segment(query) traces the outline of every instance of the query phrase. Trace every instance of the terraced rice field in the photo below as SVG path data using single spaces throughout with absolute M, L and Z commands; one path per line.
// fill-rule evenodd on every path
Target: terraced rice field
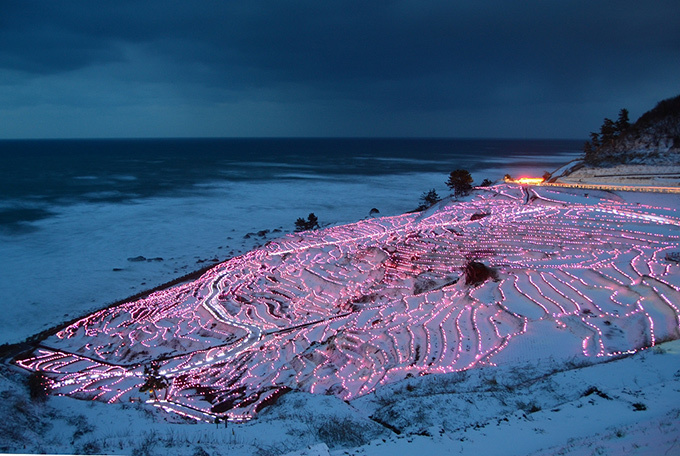
M 628 203 L 614 193 L 500 185 L 478 192 L 469 201 L 443 203 L 424 212 L 370 220 L 285 237 L 214 267 L 197 281 L 152 294 L 144 299 L 95 312 L 45 340 L 42 346 L 16 363 L 27 369 L 43 371 L 54 393 L 109 402 L 142 400 L 167 410 L 203 420 L 248 420 L 279 395 L 291 390 L 334 395 L 349 401 L 382 386 L 412 376 L 452 372 L 526 357 L 604 360 L 653 346 L 660 340 L 679 338 L 680 265 L 671 259 L 680 248 L 680 218 L 677 208 Z M 493 274 L 476 282 L 463 274 L 471 262 L 485 265 Z

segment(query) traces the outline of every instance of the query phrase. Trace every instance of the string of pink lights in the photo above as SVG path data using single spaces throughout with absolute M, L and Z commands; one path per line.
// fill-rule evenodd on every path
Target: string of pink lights
M 203 420 L 247 420 L 289 389 L 335 395 L 347 401 L 371 392 L 382 385 L 418 375 L 449 373 L 492 364 L 498 355 L 546 321 L 575 338 L 574 353 L 596 360 L 617 356 L 653 346 L 658 340 L 680 337 L 680 264 L 666 260 L 666 254 L 680 249 L 680 218 L 674 208 L 629 204 L 616 197 L 588 196 L 577 190 L 563 192 L 541 187 L 528 190 L 502 184 L 481 192 L 469 202 L 454 203 L 434 211 L 378 219 L 288 236 L 217 266 L 195 281 L 153 294 L 144 299 L 95 312 L 45 340 L 41 347 L 15 363 L 27 369 L 44 372 L 55 394 L 111 402 L 142 400 L 168 411 Z M 467 285 L 463 269 L 473 259 L 496 271 L 496 278 Z M 150 375 L 166 379 L 150 398 L 139 388 L 148 383 Z

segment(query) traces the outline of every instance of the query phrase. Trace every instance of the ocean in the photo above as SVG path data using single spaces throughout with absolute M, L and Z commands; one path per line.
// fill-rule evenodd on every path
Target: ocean
M 450 193 L 444 183 L 452 169 L 468 169 L 477 184 L 484 179 L 499 180 L 505 175 L 541 175 L 581 155 L 581 140 L 378 139 L 309 139 L 177 139 L 0 141 L 0 283 L 1 299 L 0 342 L 15 342 L 41 330 L 182 275 L 213 261 L 222 261 L 293 230 L 296 218 L 315 213 L 322 225 L 345 223 L 368 217 L 373 208 L 381 215 L 396 215 L 416 208 L 423 193 L 434 188 L 442 197 Z

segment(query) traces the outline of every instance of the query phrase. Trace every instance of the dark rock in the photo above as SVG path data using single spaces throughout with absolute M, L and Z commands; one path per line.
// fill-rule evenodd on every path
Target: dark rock
M 672 252 L 667 252 L 665 258 L 668 261 L 673 261 L 679 263 L 680 263 L 680 251 L 676 251 Z
M 486 213 L 476 213 L 471 216 L 470 221 L 474 221 L 488 216 L 490 214 Z
M 134 262 L 140 262 L 148 260 L 143 256 L 139 255 L 141 256 L 133 257 L 131 257 L 127 258 L 127 261 Z
M 643 411 L 647 410 L 647 408 L 645 404 L 641 403 L 633 403 L 633 410 L 636 411 Z
M 465 285 L 476 285 L 480 284 L 489 279 L 496 279 L 496 272 L 492 269 L 488 267 L 483 263 L 474 261 L 470 261 L 465 267 L 464 271 L 465 277 Z

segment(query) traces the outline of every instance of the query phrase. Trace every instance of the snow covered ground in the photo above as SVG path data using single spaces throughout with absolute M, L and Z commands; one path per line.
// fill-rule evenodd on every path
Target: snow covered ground
M 601 184 L 650 186 L 673 187 L 680 186 L 680 165 L 663 165 L 621 164 L 612 167 L 600 168 L 583 167 L 575 171 L 564 177 L 559 178 L 557 182 L 568 183 L 578 183 Z M 553 174 L 557 176 L 561 174 L 560 169 Z
M 677 307 L 678 265 L 664 260 L 663 252 L 679 248 L 677 195 L 537 189 L 533 194 L 502 186 L 500 199 L 516 200 L 515 209 L 503 214 L 505 225 L 489 222 L 504 212 L 469 220 L 483 208 L 468 200 L 468 210 L 447 202 L 423 214 L 403 217 L 409 222 L 437 221 L 444 214 L 466 215 L 454 228 L 478 235 L 500 229 L 490 238 L 511 240 L 501 261 L 494 265 L 502 274 L 498 289 L 516 296 L 504 296 L 501 302 L 516 315 L 524 316 L 526 329 L 500 351 L 480 337 L 495 333 L 475 330 L 475 352 L 492 360 L 466 370 L 450 369 L 433 376 L 424 362 L 418 370 L 426 376 L 401 376 L 372 391 L 349 397 L 292 392 L 282 396 L 276 405 L 262 409 L 255 421 L 225 427 L 186 420 L 136 402 L 115 404 L 50 397 L 45 404 L 30 402 L 24 389 L 16 387 L 22 375 L 3 365 L 0 392 L 8 421 L 2 424 L 0 451 L 36 452 L 166 454 L 409 454 L 426 451 L 432 454 L 680 454 L 680 344 L 675 340 L 639 352 L 634 349 L 677 336 Z M 568 263 L 581 265 L 570 292 L 544 274 L 543 285 L 533 286 L 530 274 L 523 280 L 521 268 L 549 268 Z M 554 217 L 551 211 L 578 219 L 589 229 L 559 236 L 546 230 L 549 225 L 564 230 L 563 217 Z M 569 243 L 570 235 L 582 236 L 561 256 L 545 256 L 553 242 Z M 489 290 L 462 291 L 462 283 L 443 285 L 483 304 Z M 291 236 L 266 247 L 271 251 L 289 250 L 296 255 L 309 249 L 285 248 L 297 239 Z M 330 231 L 301 240 L 314 245 L 339 231 Z M 649 283 L 650 276 L 668 283 L 668 290 Z M 575 319 L 593 327 L 580 334 Z M 426 294 L 438 293 L 436 276 L 430 278 L 436 287 L 424 290 Z M 404 236 L 405 242 L 396 245 L 413 246 L 416 238 Z M 598 270 L 600 279 L 590 276 L 587 270 Z M 663 296 L 672 296 L 663 311 Z M 535 231 L 528 209 L 537 209 L 533 216 Z M 364 268 L 376 259 L 364 258 Z M 609 286 L 600 280 L 610 276 Z
M 141 404 L 115 405 L 52 396 L 44 403 L 30 402 L 25 391 L 18 387 L 20 374 L 2 365 L 0 388 L 4 420 L 0 422 L 0 451 L 18 453 L 132 454 L 137 455 L 281 455 L 379 455 L 444 454 L 563 455 L 680 455 L 680 341 L 673 341 L 619 360 L 601 364 L 560 366 L 549 363 L 492 367 L 460 373 L 424 376 L 396 383 L 348 404 L 334 397 L 297 392 L 283 396 L 277 405 L 263 410 L 258 419 L 242 424 L 218 425 L 173 419 L 167 414 L 145 408 Z
M 240 185 L 236 183 L 214 182 L 203 184 L 188 195 L 139 199 L 117 204 L 103 203 L 82 203 L 54 207 L 55 216 L 26 224 L 27 233 L 7 236 L 0 232 L 0 256 L 3 268 L 0 278 L 1 299 L 0 343 L 16 343 L 38 332 L 174 279 L 204 266 L 214 259 L 221 261 L 246 252 L 293 229 L 295 220 L 314 211 L 323 225 L 346 223 L 366 218 L 372 208 L 380 209 L 380 215 L 395 215 L 415 208 L 422 192 L 432 187 L 445 194 L 444 179 L 440 173 L 416 173 L 408 175 L 367 177 L 361 181 L 355 179 L 296 179 Z M 128 261 L 141 256 L 151 261 Z

